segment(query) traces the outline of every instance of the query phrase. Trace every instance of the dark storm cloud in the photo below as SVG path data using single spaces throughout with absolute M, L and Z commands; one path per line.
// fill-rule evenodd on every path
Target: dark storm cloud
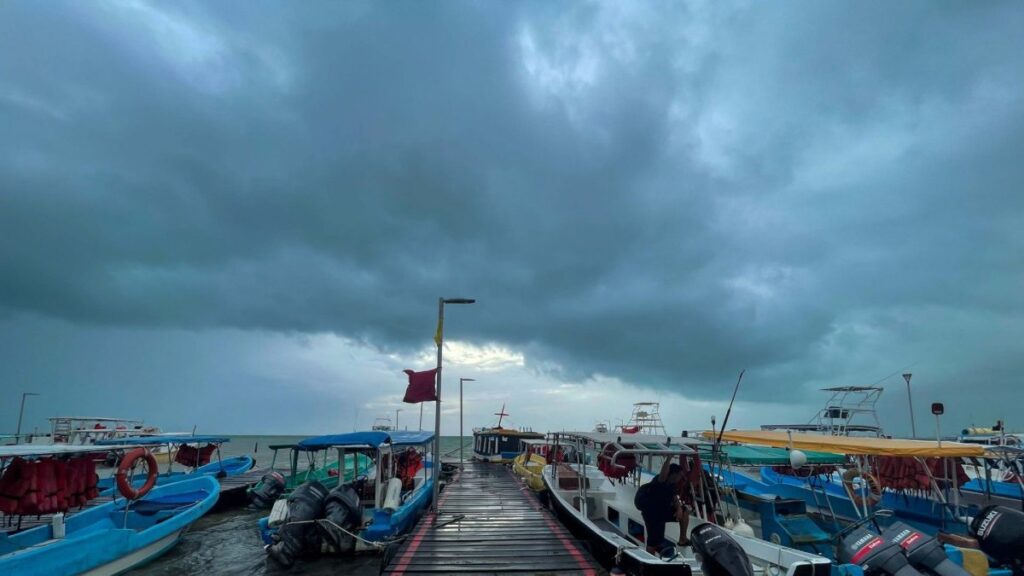
M 480 305 L 457 312 L 459 337 L 529 348 L 532 362 L 555 361 L 572 378 L 598 373 L 692 395 L 721 397 L 739 367 L 753 368 L 750 398 L 767 397 L 783 386 L 866 382 L 916 360 L 931 366 L 937 384 L 982 364 L 1006 365 L 991 385 L 1008 389 L 1018 345 L 990 358 L 989 340 L 1020 342 L 1020 324 L 977 320 L 1020 316 L 1022 196 L 1021 7 L 1015 3 L 950 5 L 906 3 L 789 5 L 524 3 L 60 4 L 9 2 L 0 6 L 0 221 L 1 306 L 10 314 L 29 313 L 92 325 L 313 332 L 332 331 L 389 350 L 423 345 L 438 295 L 472 295 Z

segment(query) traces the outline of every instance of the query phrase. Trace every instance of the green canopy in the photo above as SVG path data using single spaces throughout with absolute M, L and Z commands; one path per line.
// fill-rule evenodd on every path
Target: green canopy
M 781 465 L 786 466 L 790 465 L 789 450 L 780 448 L 740 445 L 721 445 L 720 450 L 732 465 L 743 466 L 766 466 Z M 807 458 L 807 465 L 833 465 L 845 463 L 846 459 L 844 455 L 810 451 L 803 451 Z M 700 452 L 702 458 L 709 461 L 713 459 L 712 453 L 709 447 L 702 446 Z

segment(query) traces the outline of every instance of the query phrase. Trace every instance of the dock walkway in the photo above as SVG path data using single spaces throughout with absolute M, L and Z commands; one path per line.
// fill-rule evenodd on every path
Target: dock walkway
M 463 469 L 440 495 L 438 513 L 427 513 L 413 529 L 384 567 L 381 573 L 390 575 L 451 574 L 575 574 L 591 576 L 605 573 L 598 564 L 540 502 L 505 466 L 468 461 Z

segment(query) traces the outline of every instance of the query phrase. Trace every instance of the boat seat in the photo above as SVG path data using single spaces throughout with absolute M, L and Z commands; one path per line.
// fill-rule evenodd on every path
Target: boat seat
M 577 470 L 563 463 L 559 465 L 558 472 L 558 478 L 559 488 L 563 490 L 578 490 L 580 487 L 580 476 Z M 590 485 L 589 478 L 583 477 L 585 487 L 589 489 Z

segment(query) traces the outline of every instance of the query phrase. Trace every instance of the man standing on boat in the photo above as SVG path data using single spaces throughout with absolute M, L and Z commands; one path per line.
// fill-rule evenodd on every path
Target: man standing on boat
M 658 554 L 667 542 L 665 538 L 665 526 L 667 522 L 679 522 L 680 526 L 679 546 L 690 545 L 686 536 L 688 527 L 689 515 L 682 502 L 677 489 L 684 475 L 684 469 L 678 464 L 673 463 L 666 459 L 659 474 L 650 482 L 641 486 L 636 493 L 634 504 L 641 513 L 646 529 L 647 552 Z

